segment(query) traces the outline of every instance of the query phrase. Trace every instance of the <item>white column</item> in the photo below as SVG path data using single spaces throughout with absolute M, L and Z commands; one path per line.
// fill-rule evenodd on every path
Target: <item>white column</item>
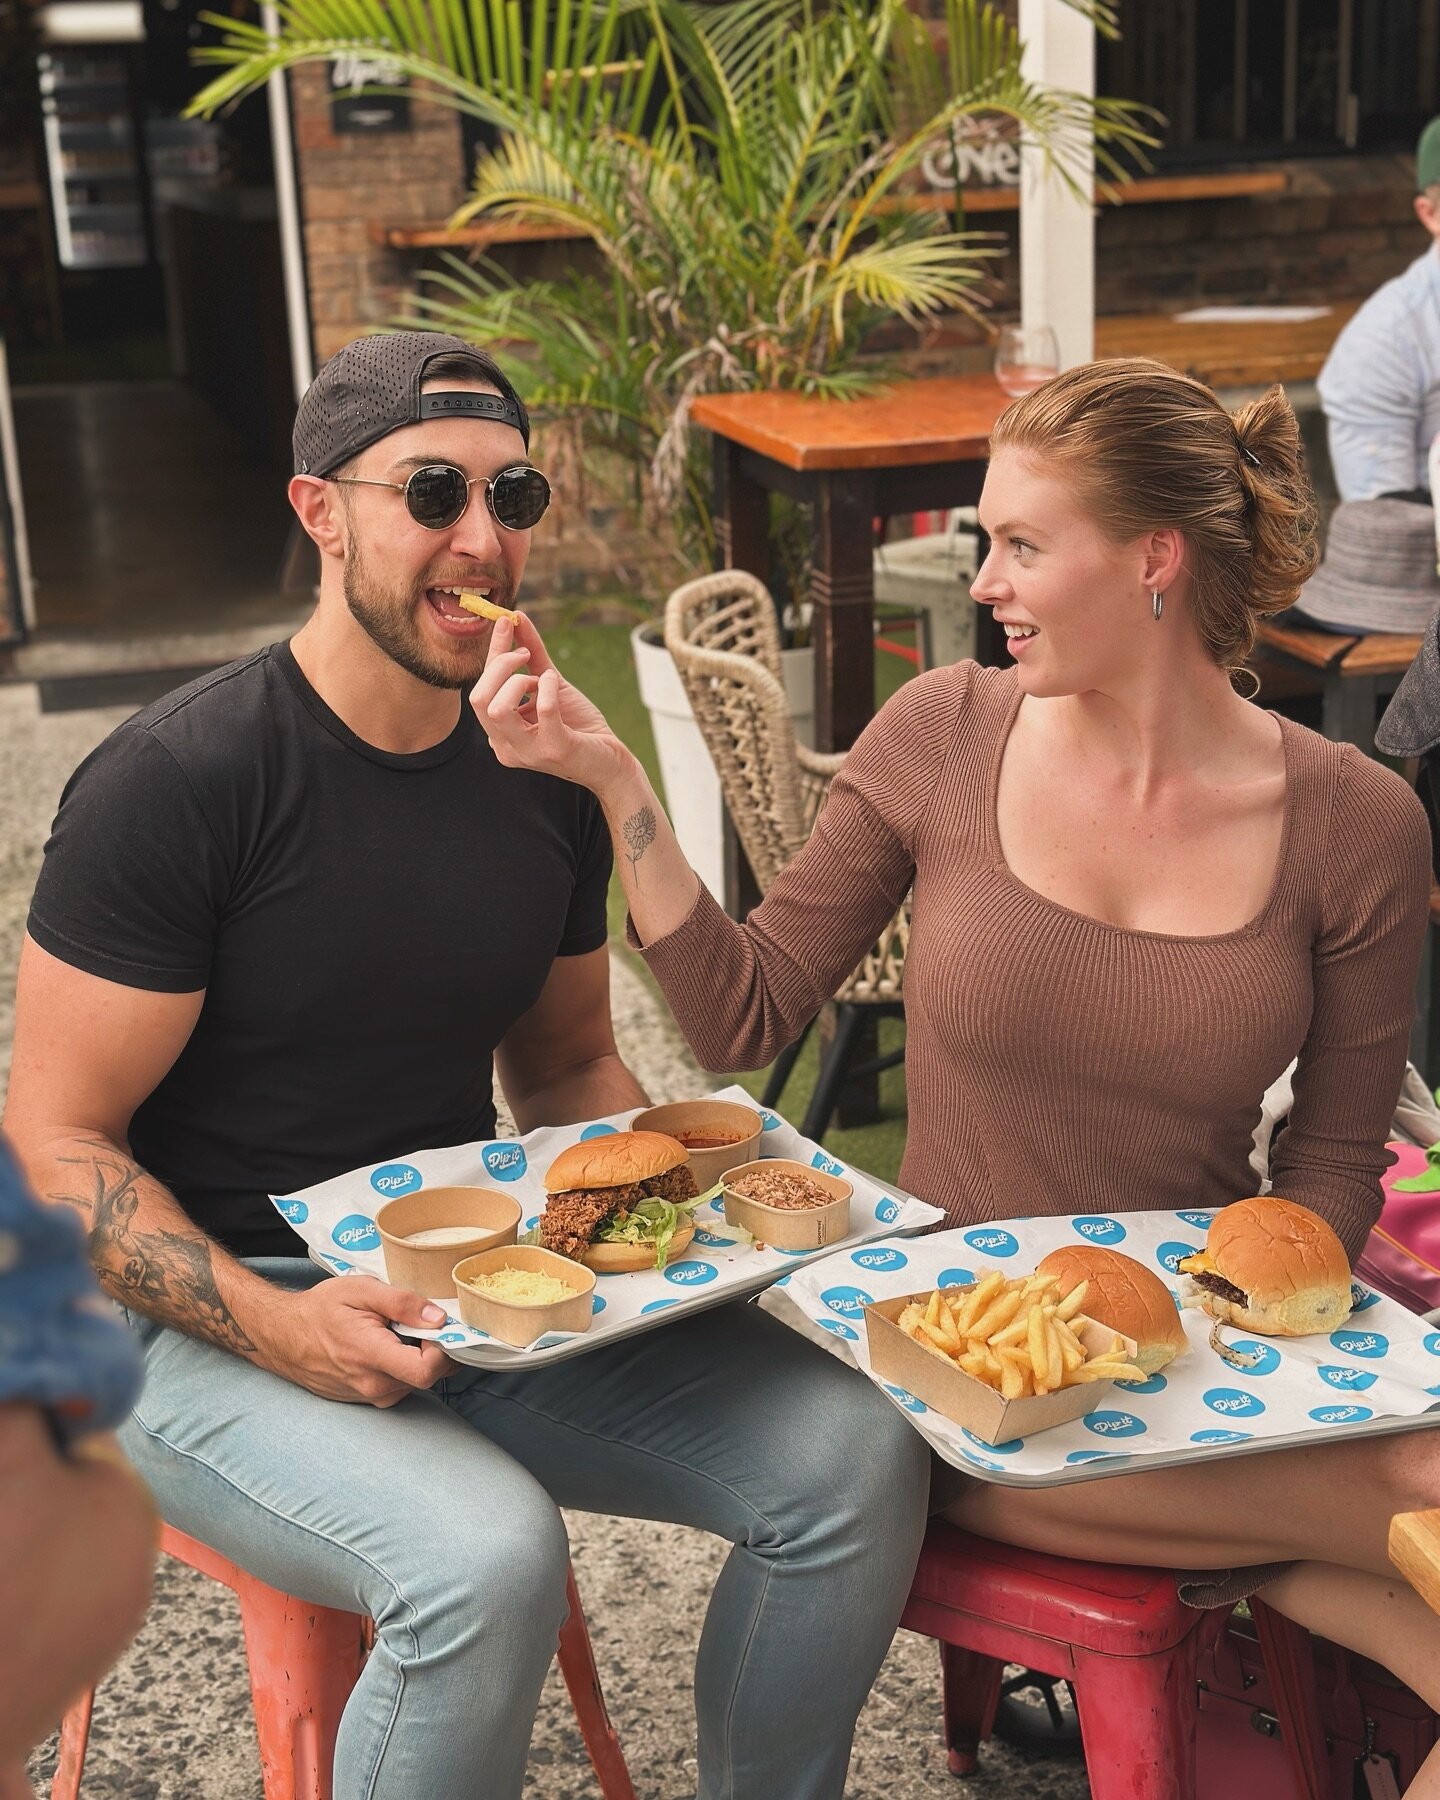
M 1055 173 L 1044 173 L 1044 157 L 1037 149 L 1023 144 L 1021 159 L 1020 252 L 1021 322 L 1027 325 L 1050 325 L 1057 334 L 1062 368 L 1088 361 L 1094 356 L 1094 141 L 1088 130 L 1076 133 L 1064 146 L 1066 165 L 1080 185 L 1079 197 Z M 1019 0 L 1018 25 L 1025 47 L 1024 73 L 1030 81 L 1092 97 L 1095 92 L 1095 29 L 1089 18 L 1062 0 Z
M 267 85 L 279 231 L 294 394 L 298 405 L 314 375 L 299 191 L 293 153 L 289 91 L 285 71 L 275 71 Z M 272 0 L 265 0 L 261 7 L 261 19 L 267 35 L 277 38 L 280 30 L 279 13 Z

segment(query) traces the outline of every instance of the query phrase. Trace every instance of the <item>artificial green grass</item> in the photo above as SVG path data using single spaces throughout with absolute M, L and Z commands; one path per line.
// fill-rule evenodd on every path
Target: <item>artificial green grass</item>
M 630 624 L 567 624 L 548 627 L 545 642 L 559 669 L 603 711 L 615 732 L 640 758 L 658 792 L 663 792 L 648 713 L 640 699 L 629 639 Z M 905 1141 L 906 1107 L 903 1064 L 880 1077 L 881 1120 L 871 1125 L 847 1129 L 832 1125 L 824 1141 L 835 1154 L 887 1181 L 895 1181 Z M 819 1061 L 814 1031 L 801 1052 L 777 1109 L 798 1125 L 814 1085 Z M 884 652 L 876 656 L 876 704 L 882 703 L 914 672 L 909 662 Z M 611 941 L 623 944 L 625 905 L 618 877 L 612 881 L 607 908 Z M 881 1052 L 901 1046 L 904 1025 L 897 1020 L 880 1021 Z M 732 1076 L 758 1099 L 764 1088 L 770 1071 L 761 1069 Z M 651 978 L 638 957 L 634 963 L 648 982 Z

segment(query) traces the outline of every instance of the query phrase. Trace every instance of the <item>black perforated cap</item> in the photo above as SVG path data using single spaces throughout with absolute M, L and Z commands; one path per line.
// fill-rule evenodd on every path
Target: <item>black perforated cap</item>
M 390 431 L 436 416 L 470 416 L 491 418 L 519 429 L 528 449 L 530 428 L 527 410 L 508 379 L 490 355 L 452 335 L 426 332 L 398 332 L 360 338 L 343 347 L 318 372 L 300 402 L 292 434 L 295 473 L 327 476 Z M 466 391 L 421 393 L 426 367 L 438 357 L 464 356 L 474 367 L 474 376 L 499 390 L 494 396 Z

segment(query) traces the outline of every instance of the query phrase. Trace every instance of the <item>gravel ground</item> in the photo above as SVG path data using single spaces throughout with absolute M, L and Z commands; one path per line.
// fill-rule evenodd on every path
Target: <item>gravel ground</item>
M 159 1570 L 151 1614 L 137 1641 L 99 1691 L 84 1792 L 89 1800 L 259 1800 L 262 1794 L 237 1609 L 229 1593 L 185 1568 L 167 1564 Z M 639 1800 L 682 1800 L 695 1791 L 691 1667 L 708 1594 L 725 1547 L 702 1533 L 662 1525 L 644 1562 L 600 1517 L 569 1516 L 574 1559 L 606 1695 L 625 1748 Z M 847 1791 L 852 1800 L 1021 1800 L 1079 1800 L 1090 1791 L 1079 1764 L 1064 1760 L 1032 1760 L 998 1743 L 986 1748 L 980 1777 L 957 1781 L 948 1775 L 940 1738 L 940 1693 L 935 1645 L 901 1632 L 859 1722 Z M 13 969 L 41 848 L 62 784 L 75 765 L 125 714 L 125 708 L 41 715 L 33 685 L 0 686 L 0 1074 L 8 1069 L 13 1017 Z M 706 1083 L 651 991 L 622 956 L 614 958 L 616 1023 L 622 1052 L 657 1102 L 705 1091 Z M 578 1800 L 597 1791 L 563 1688 L 553 1669 L 535 1726 L 526 1800 Z M 54 1740 L 37 1751 L 30 1770 L 43 1795 L 54 1767 Z

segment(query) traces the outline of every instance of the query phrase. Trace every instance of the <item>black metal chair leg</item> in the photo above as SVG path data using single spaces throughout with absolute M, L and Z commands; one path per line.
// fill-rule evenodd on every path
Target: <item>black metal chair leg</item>
M 837 1016 L 835 1033 L 820 1066 L 815 1086 L 801 1129 L 804 1136 L 819 1142 L 828 1128 L 847 1077 L 857 1038 L 868 1009 L 852 1003 L 838 1003 L 836 1009 Z
M 783 1050 L 774 1062 L 770 1076 L 762 1093 L 761 1104 L 770 1109 L 778 1104 L 789 1077 L 814 1024 L 813 1018 L 789 1047 Z

